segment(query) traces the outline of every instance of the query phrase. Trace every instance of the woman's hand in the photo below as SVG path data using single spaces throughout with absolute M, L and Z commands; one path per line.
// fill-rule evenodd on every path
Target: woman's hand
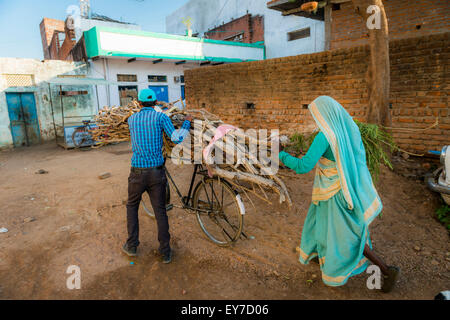
M 284 136 L 280 136 L 278 141 L 279 145 L 279 154 L 282 150 L 283 152 L 286 145 L 289 141 L 289 138 L 287 136 L 283 135 Z

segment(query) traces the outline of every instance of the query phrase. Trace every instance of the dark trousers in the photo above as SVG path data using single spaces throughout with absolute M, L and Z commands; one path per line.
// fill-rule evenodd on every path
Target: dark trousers
M 155 215 L 158 229 L 158 239 L 160 244 L 159 249 L 160 253 L 165 254 L 170 251 L 170 239 L 168 219 L 166 211 L 166 188 L 167 180 L 164 167 L 159 169 L 153 169 L 139 173 L 131 171 L 128 180 L 128 189 L 127 216 L 127 224 L 128 234 L 127 245 L 130 247 L 139 245 L 139 228 L 138 211 L 143 193 L 148 192 Z

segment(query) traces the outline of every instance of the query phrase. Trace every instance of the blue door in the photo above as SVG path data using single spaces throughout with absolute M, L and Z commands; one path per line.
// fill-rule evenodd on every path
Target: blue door
M 164 85 L 150 85 L 149 88 L 155 91 L 157 98 L 158 102 L 159 101 L 169 102 L 169 99 L 168 86 Z
M 185 100 L 185 86 L 183 85 L 181 85 L 181 96 L 182 100 Z
M 39 125 L 37 117 L 36 107 L 34 93 L 6 93 L 6 97 L 10 122 L 10 127 L 14 145 L 15 147 L 32 145 L 40 142 L 40 134 Z

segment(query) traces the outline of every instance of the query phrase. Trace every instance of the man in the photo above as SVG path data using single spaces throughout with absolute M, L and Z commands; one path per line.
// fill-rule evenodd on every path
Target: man
M 163 263 L 171 263 L 172 251 L 169 244 L 170 239 L 168 219 L 166 211 L 166 186 L 167 182 L 162 151 L 163 143 L 163 129 L 175 144 L 182 142 L 189 132 L 190 124 L 192 118 L 189 114 L 179 130 L 175 129 L 169 117 L 163 113 L 153 110 L 157 103 L 155 91 L 149 89 L 145 89 L 139 92 L 138 99 L 142 105 L 141 111 L 131 116 L 128 121 L 132 144 L 131 171 L 128 180 L 127 220 L 128 238 L 122 249 L 128 256 L 136 256 L 139 243 L 139 230 L 138 211 L 142 195 L 146 191 L 148 192 L 155 215 L 158 229 L 159 251 L 163 258 Z

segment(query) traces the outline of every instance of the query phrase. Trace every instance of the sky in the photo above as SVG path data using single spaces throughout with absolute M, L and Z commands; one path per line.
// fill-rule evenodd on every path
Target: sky
M 67 17 L 66 10 L 71 5 L 79 5 L 79 0 L 0 0 L 0 57 L 11 57 L 43 59 L 43 52 L 40 34 L 39 25 L 43 17 L 63 20 Z M 101 14 L 120 21 L 135 23 L 141 26 L 143 30 L 157 32 L 165 32 L 165 17 L 189 1 L 187 0 L 90 0 L 91 11 Z

